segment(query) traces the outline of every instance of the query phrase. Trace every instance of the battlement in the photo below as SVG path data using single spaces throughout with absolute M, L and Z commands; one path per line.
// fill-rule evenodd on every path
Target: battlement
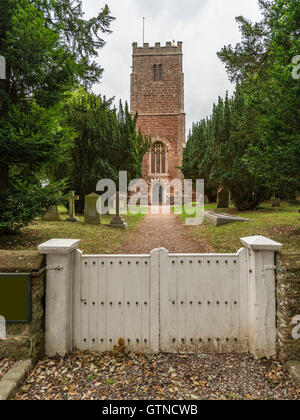
M 175 55 L 182 54 L 183 44 L 184 43 L 179 41 L 176 45 L 171 42 L 166 42 L 166 46 L 161 46 L 160 42 L 156 43 L 154 47 L 149 46 L 149 43 L 144 43 L 142 47 L 139 47 L 137 42 L 133 43 L 133 55 Z

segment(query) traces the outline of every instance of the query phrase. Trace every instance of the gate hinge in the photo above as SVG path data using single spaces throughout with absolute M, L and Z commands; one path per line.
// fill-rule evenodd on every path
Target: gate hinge
M 60 265 L 54 266 L 56 265 L 50 266 L 52 265 L 49 265 L 45 268 L 48 270 L 62 271 L 64 268 L 64 266 Z
M 284 271 L 281 267 L 273 265 L 266 265 L 264 268 L 264 270 L 273 270 L 283 273 Z

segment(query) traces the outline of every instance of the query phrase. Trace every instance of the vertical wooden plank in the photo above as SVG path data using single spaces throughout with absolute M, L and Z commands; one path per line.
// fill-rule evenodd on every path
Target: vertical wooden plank
M 160 345 L 159 339 L 160 323 L 160 266 L 160 254 L 168 252 L 165 250 L 160 250 L 156 249 L 151 252 L 150 257 L 150 297 L 151 301 L 150 314 L 150 351 L 153 353 L 159 353 Z
M 114 347 L 118 343 L 119 339 L 124 337 L 124 318 L 123 313 L 124 291 L 124 285 L 122 276 L 122 272 L 123 260 L 121 256 L 116 258 L 115 259 L 111 255 L 108 259 L 108 301 L 107 305 L 108 309 L 107 323 L 108 345 L 108 349 L 111 351 Z
M 204 255 L 202 259 L 202 267 L 204 278 L 204 284 L 203 305 L 203 309 L 205 329 L 203 338 L 204 350 L 210 352 L 213 350 L 213 340 L 212 321 L 213 313 L 212 308 L 213 304 L 212 287 L 211 264 L 211 255 Z
M 89 328 L 88 347 L 90 351 L 98 351 L 98 270 L 99 258 L 96 256 L 90 259 L 90 269 L 88 283 L 88 322 Z
M 222 337 L 223 345 L 223 352 L 231 352 L 233 349 L 232 345 L 231 316 L 231 289 L 230 284 L 232 280 L 230 276 L 230 256 L 226 256 L 222 258 L 220 269 L 222 272 L 223 277 L 222 288 L 222 297 L 223 319 L 223 333 Z
M 141 324 L 141 338 L 142 342 L 141 345 L 141 349 L 143 353 L 150 353 L 150 304 L 151 306 L 150 297 L 150 257 L 144 257 L 141 261 L 142 266 L 141 267 L 141 274 L 142 300 L 141 305 L 142 303 Z
M 207 267 L 205 263 L 205 259 L 203 255 L 197 255 L 195 265 L 197 264 L 196 268 L 197 288 L 197 312 L 198 326 L 197 347 L 199 351 L 205 351 L 206 340 L 207 336 L 207 321 L 206 317 L 207 307 L 207 275 L 206 273 Z
M 218 256 L 214 255 L 210 258 L 211 264 L 210 263 L 211 277 L 211 287 L 212 293 L 211 300 L 212 298 L 211 305 L 212 315 L 211 319 L 212 341 L 213 348 L 216 353 L 220 352 L 221 346 L 221 336 L 223 333 L 223 321 L 220 316 L 221 312 L 220 302 L 221 290 L 221 271 L 219 268 L 219 263 L 216 262 L 219 261 Z
M 178 342 L 178 346 L 179 352 L 184 353 L 187 351 L 188 326 L 187 313 L 187 303 L 186 276 L 186 272 L 187 258 L 183 255 L 177 255 L 177 273 L 176 277 L 177 287 L 177 296 L 178 302 L 177 309 L 178 313 L 177 322 L 178 337 L 177 338 Z
M 133 262 L 131 258 L 124 259 L 123 274 L 124 281 L 125 285 L 124 294 L 124 339 L 126 347 L 130 351 L 134 351 L 134 338 L 135 340 L 132 324 L 134 321 L 133 314 L 134 308 L 135 302 L 134 304 L 133 288 L 132 284 L 133 270 Z
M 220 291 L 218 285 L 220 278 L 218 275 L 219 270 L 217 266 L 215 255 L 212 254 L 209 258 L 207 262 L 207 267 L 209 272 L 210 284 L 210 290 L 211 298 L 209 299 L 210 303 L 208 306 L 209 320 L 209 334 L 210 344 L 213 351 L 216 352 L 218 351 L 218 344 L 219 334 L 221 329 L 218 323 L 223 322 L 217 317 L 219 316 L 218 305 Z
M 165 353 L 178 352 L 177 312 L 178 302 L 177 299 L 177 293 L 176 274 L 178 263 L 176 256 L 169 255 L 168 253 L 163 250 L 160 257 L 160 343 L 160 350 Z
M 107 333 L 107 311 L 108 307 L 107 302 L 108 301 L 107 296 L 107 288 L 108 278 L 107 273 L 108 269 L 107 258 L 101 257 L 98 263 L 98 272 L 97 276 L 98 284 L 98 349 L 100 352 L 104 352 L 108 350 Z
M 74 348 L 79 350 L 81 341 L 81 277 L 82 253 L 79 249 L 74 252 L 74 297 L 73 295 L 74 301 L 73 305 L 74 313 Z
M 186 263 L 186 328 L 187 332 L 186 343 L 186 350 L 190 353 L 196 352 L 197 346 L 198 330 L 199 320 L 197 314 L 198 310 L 197 297 L 198 292 L 197 277 L 197 273 L 195 267 L 195 262 L 196 260 L 194 256 L 188 256 Z
M 191 344 L 191 349 L 195 352 L 202 352 L 202 347 L 203 325 L 202 312 L 203 307 L 202 296 L 202 291 L 201 284 L 203 281 L 202 270 L 201 257 L 200 255 L 196 255 L 191 258 L 192 263 L 190 265 L 190 296 L 192 303 L 192 331 L 191 338 L 194 340 Z
M 137 352 L 141 352 L 141 337 L 142 339 L 141 328 L 142 303 L 141 282 L 141 258 L 134 257 L 132 260 L 132 264 L 131 273 L 132 273 L 131 282 L 132 303 L 131 308 L 132 320 L 131 324 L 132 332 L 132 341 L 133 351 Z
M 231 304 L 230 306 L 231 310 L 231 317 L 230 321 L 231 327 L 231 344 L 233 348 L 233 351 L 238 352 L 239 348 L 240 328 L 239 329 L 240 321 L 239 317 L 240 313 L 239 309 L 240 307 L 240 288 L 239 279 L 240 275 L 239 268 L 239 260 L 238 256 L 234 256 L 229 259 L 230 269 L 229 276 L 230 280 Z
M 248 278 L 247 255 L 247 250 L 248 249 L 244 248 L 239 251 L 239 258 L 240 276 L 239 280 L 240 284 L 240 335 L 241 344 L 240 349 L 243 352 L 249 352 L 249 301 Z
M 84 256 L 82 263 L 81 284 L 81 343 L 80 350 L 88 350 L 89 327 L 88 322 L 88 307 L 89 303 L 88 298 L 88 285 L 90 273 L 90 257 Z

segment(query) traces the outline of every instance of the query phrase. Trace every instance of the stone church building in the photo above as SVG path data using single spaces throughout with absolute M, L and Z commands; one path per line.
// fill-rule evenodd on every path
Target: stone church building
M 164 187 L 165 180 L 171 181 L 177 178 L 183 180 L 182 172 L 178 168 L 182 163 L 183 148 L 185 141 L 184 83 L 182 42 L 178 42 L 176 46 L 168 41 L 165 47 L 156 42 L 155 47 L 149 47 L 148 43 L 139 48 L 137 43 L 133 43 L 133 59 L 131 79 L 131 114 L 139 113 L 137 127 L 141 129 L 143 134 L 152 137 L 152 149 L 144 156 L 143 167 L 143 178 L 148 182 L 150 193 L 150 202 L 155 188 L 159 188 L 159 203 L 165 203 L 167 191 Z

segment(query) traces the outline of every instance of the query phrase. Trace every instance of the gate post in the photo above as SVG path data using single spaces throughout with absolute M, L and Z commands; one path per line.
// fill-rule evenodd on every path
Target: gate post
M 276 293 L 275 289 L 276 277 L 275 273 L 276 269 L 276 253 L 281 250 L 282 244 L 276 242 L 262 236 L 255 236 L 241 239 L 247 250 L 248 285 L 249 291 L 249 338 L 250 352 L 256 359 L 269 358 L 276 355 Z
M 46 320 L 45 347 L 46 355 L 51 356 L 59 355 L 62 356 L 73 350 L 73 315 L 74 271 L 74 252 L 79 246 L 80 240 L 53 239 L 38 246 L 38 249 L 41 254 L 46 254 L 47 258 L 46 293 Z

